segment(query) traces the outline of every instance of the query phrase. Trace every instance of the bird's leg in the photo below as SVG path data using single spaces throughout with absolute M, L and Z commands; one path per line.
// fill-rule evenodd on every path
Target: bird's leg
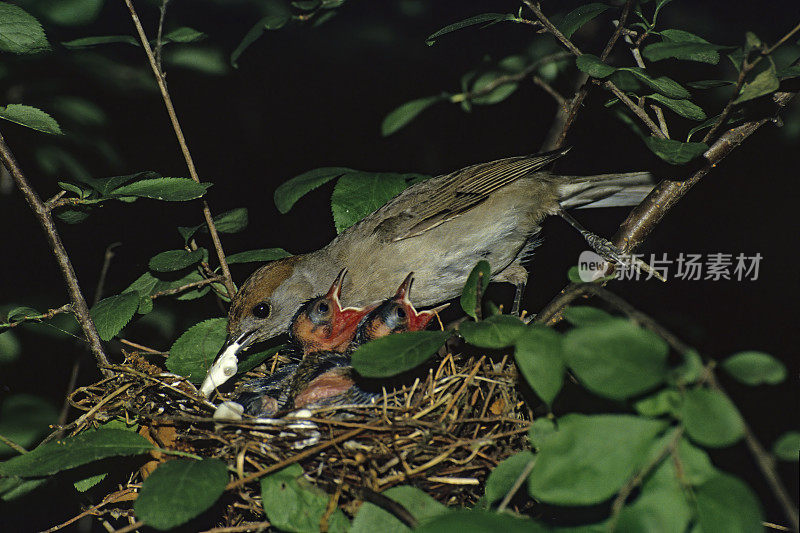
M 652 275 L 662 281 L 666 281 L 660 273 L 645 262 L 638 258 L 625 253 L 610 241 L 586 229 L 567 212 L 562 209 L 557 213 L 578 231 L 579 231 L 591 248 L 599 255 L 607 261 L 624 265 L 629 264 Z
M 526 283 L 524 280 L 515 284 L 515 293 L 511 311 L 511 314 L 519 316 L 520 314 L 521 300 L 525 289 Z

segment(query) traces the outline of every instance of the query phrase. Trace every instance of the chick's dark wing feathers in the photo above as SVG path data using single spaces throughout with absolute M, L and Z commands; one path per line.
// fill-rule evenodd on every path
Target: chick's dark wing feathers
M 520 156 L 474 165 L 447 175 L 438 176 L 408 189 L 388 204 L 382 209 L 384 218 L 375 228 L 375 233 L 380 234 L 387 240 L 397 241 L 419 235 L 459 215 L 483 201 L 496 190 L 516 180 L 539 170 L 551 162 L 565 154 L 567 149 L 528 156 Z M 392 213 L 397 207 L 402 205 L 403 209 L 396 213 Z

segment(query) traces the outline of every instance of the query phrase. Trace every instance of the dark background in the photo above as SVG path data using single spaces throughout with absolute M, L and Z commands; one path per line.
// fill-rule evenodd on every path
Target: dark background
M 533 39 L 550 39 L 516 23 L 469 29 L 443 37 L 433 48 L 425 45 L 425 36 L 447 24 L 481 12 L 517 12 L 515 2 L 350 2 L 321 27 L 298 25 L 267 33 L 242 55 L 239 68 L 219 77 L 167 65 L 169 88 L 201 179 L 215 183 L 206 198 L 215 214 L 240 206 L 249 208 L 250 226 L 244 233 L 222 236 L 226 253 L 279 245 L 292 252 L 310 251 L 327 243 L 334 235 L 329 203 L 332 184 L 307 195 L 286 215 L 279 215 L 271 199 L 276 186 L 297 174 L 320 166 L 346 166 L 362 170 L 443 173 L 477 162 L 538 151 L 556 111 L 553 101 L 529 81 L 500 105 L 475 107 L 469 115 L 451 103 L 435 105 L 394 136 L 380 137 L 381 118 L 404 101 L 445 91 L 459 92 L 459 78 L 487 56 L 497 59 L 524 49 Z M 643 251 L 674 258 L 681 252 L 763 255 L 758 281 L 616 282 L 609 287 L 673 330 L 705 356 L 718 359 L 745 349 L 763 350 L 783 360 L 790 369 L 790 381 L 778 387 L 746 388 L 723 378 L 723 383 L 767 448 L 781 433 L 796 426 L 797 326 L 792 300 L 797 293 L 797 192 L 800 115 L 797 104 L 784 115 L 785 126 L 765 125 L 702 180 L 653 232 Z M 159 95 L 94 77 L 77 67 L 69 51 L 59 48 L 51 58 L 13 63 L 12 75 L 0 80 L 7 101 L 47 107 L 54 94 L 79 94 L 103 107 L 110 123 L 100 134 L 120 152 L 116 164 L 105 162 L 90 145 L 74 147 L 95 178 L 152 169 L 166 176 L 188 176 Z M 202 222 L 199 203 L 165 204 L 142 199 L 131 205 L 110 203 L 78 226 L 58 225 L 85 293 L 91 299 L 107 245 L 119 241 L 103 296 L 116 294 L 146 270 L 149 258 L 162 251 L 181 247 L 183 240 L 173 228 Z M 4 189 L 0 195 L 1 251 L 0 303 L 50 308 L 67 302 L 64 284 L 39 226 L 17 191 Z M 686 168 L 668 166 L 649 152 L 640 140 L 602 106 L 608 95 L 594 89 L 567 140 L 574 150 L 557 165 L 558 172 L 580 174 L 649 170 L 662 177 L 679 179 L 689 175 Z M 769 9 L 723 2 L 675 2 L 663 9 L 661 25 L 694 31 L 714 43 L 739 45 L 749 30 L 771 44 L 797 23 L 800 11 L 794 2 L 769 2 Z M 75 342 L 45 338 L 31 330 L 18 332 L 25 351 L 17 363 L 0 367 L 0 397 L 23 392 L 45 394 L 60 406 L 74 360 L 85 356 Z M 533 261 L 524 307 L 535 313 L 565 285 L 567 271 L 585 247 L 579 235 L 558 218 L 545 222 L 542 243 Z M 182 25 L 205 31 L 227 55 L 260 15 L 246 2 L 173 2 L 168 9 L 167 28 Z M 158 302 L 157 307 L 172 312 L 131 327 L 127 337 L 165 351 L 180 332 L 198 320 L 223 314 L 211 297 L 200 302 Z M 0 129 L 34 186 L 45 199 L 57 191 L 56 179 L 38 169 L 36 153 L 45 136 L 3 121 Z M 48 28 L 51 43 L 89 35 L 134 33 L 123 3 L 110 2 L 90 28 Z M 718 465 L 745 477 L 760 495 L 773 521 L 784 522 L 742 444 L 712 454 Z M 611 236 L 627 213 L 621 209 L 577 211 L 577 218 L 595 232 Z M 610 33 L 603 15 L 574 38 L 582 49 L 598 53 Z M 142 49 L 114 44 L 107 56 L 130 66 L 145 67 Z M 708 66 L 671 65 L 678 79 L 705 79 Z M 154 35 L 158 11 L 143 1 L 137 3 L 147 31 Z M 780 464 L 792 494 L 797 495 L 797 465 Z M 87 356 L 78 383 L 87 385 L 97 376 Z M 257 265 L 234 265 L 234 280 L 240 284 Z M 489 296 L 508 305 L 512 292 L 499 286 Z M 732 78 L 730 62 L 723 57 L 718 75 Z M 619 49 L 616 62 L 631 62 Z M 544 5 L 545 13 L 567 7 Z

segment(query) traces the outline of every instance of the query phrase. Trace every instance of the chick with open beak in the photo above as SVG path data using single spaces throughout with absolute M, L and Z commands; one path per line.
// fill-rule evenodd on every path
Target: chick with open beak
M 342 352 L 346 350 L 355 336 L 358 324 L 375 306 L 341 308 L 342 285 L 347 271 L 343 268 L 326 293 L 308 300 L 297 310 L 289 326 L 290 351 L 299 352 L 303 358 L 309 353 L 321 351 Z M 210 369 L 200 389 L 202 394 L 207 397 L 235 374 L 238 368 L 238 355 L 253 343 L 257 338 L 253 329 L 228 343 Z
M 256 417 L 271 417 L 281 410 L 298 408 L 325 403 L 368 403 L 375 395 L 362 390 L 355 383 L 350 365 L 349 352 L 370 340 L 394 333 L 425 329 L 433 317 L 447 305 L 418 313 L 408 297 L 413 279 L 413 273 L 408 275 L 393 297 L 387 299 L 364 316 L 354 333 L 355 337 L 345 354 L 330 351 L 311 353 L 300 363 L 284 365 L 269 376 L 249 381 L 239 388 L 234 401 L 242 406 L 244 414 Z
M 347 404 L 368 403 L 375 395 L 359 388 L 348 356 L 329 352 L 311 353 L 298 367 L 286 392 L 284 403 L 291 408 L 302 408 L 314 405 Z M 426 311 L 418 312 L 409 299 L 410 288 L 413 282 L 413 273 L 409 273 L 392 298 L 387 299 L 365 316 L 359 325 L 350 351 L 371 340 L 395 333 L 424 330 L 437 313 L 444 309 L 448 304 Z

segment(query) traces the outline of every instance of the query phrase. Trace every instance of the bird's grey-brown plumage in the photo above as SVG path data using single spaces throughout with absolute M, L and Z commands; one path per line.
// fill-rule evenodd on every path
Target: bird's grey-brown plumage
M 232 339 L 254 329 L 256 339 L 265 339 L 283 333 L 293 314 L 303 301 L 325 291 L 328 284 L 343 267 L 350 272 L 343 288 L 343 304 L 360 306 L 381 300 L 394 291 L 397 281 L 411 271 L 415 272 L 415 305 L 425 307 L 457 297 L 471 269 L 481 258 L 490 262 L 493 281 L 506 281 L 522 286 L 528 277 L 522 262 L 530 255 L 543 217 L 558 213 L 562 208 L 631 205 L 638 203 L 654 185 L 648 173 L 611 174 L 596 176 L 568 177 L 551 174 L 542 169 L 567 151 L 558 151 L 538 155 L 514 157 L 476 165 L 420 182 L 408 188 L 385 205 L 342 233 L 324 248 L 307 254 L 269 263 L 254 273 L 233 300 L 229 317 L 229 334 Z M 258 302 L 268 302 L 271 307 L 270 317 L 257 319 L 248 313 Z

